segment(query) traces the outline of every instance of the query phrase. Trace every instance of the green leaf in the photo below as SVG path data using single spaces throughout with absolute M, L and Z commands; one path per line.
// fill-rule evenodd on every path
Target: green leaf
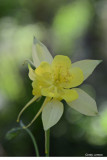
M 8 131 L 5 137 L 7 140 L 10 140 L 14 138 L 19 134 L 21 129 L 23 128 L 20 127 L 15 127 L 17 128 L 12 128 L 12 129 Z
M 43 111 L 42 112 L 42 119 L 44 130 L 47 130 L 58 122 L 61 117 L 63 113 L 63 106 L 62 102 L 61 102 L 57 100 L 51 100 L 51 101 L 47 103 L 44 107 Z
M 98 65 L 103 61 L 101 60 L 80 60 L 82 61 L 78 61 L 72 64 L 73 69 L 74 67 L 78 67 L 83 71 L 84 79 L 84 80 L 88 78 L 92 73 L 97 66 Z
M 95 100 L 91 97 L 85 92 L 82 90 L 78 88 L 75 88 L 75 89 L 77 92 L 79 96 L 80 97 L 76 100 L 72 102 L 68 103 L 69 106 L 79 112 L 85 115 L 91 116 L 95 116 L 98 115 L 97 105 L 96 104 Z
M 34 37 L 34 40 L 32 54 L 33 60 L 35 67 L 38 67 L 42 61 L 48 62 L 50 65 L 52 62 L 53 58 L 49 51 L 48 50 L 45 45 L 44 45 Z

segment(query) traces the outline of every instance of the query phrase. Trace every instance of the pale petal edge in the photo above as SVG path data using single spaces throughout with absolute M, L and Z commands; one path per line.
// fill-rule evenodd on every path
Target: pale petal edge
M 34 64 L 36 68 L 40 65 L 40 63 L 44 61 L 49 63 L 50 65 L 52 63 L 53 59 L 53 58 L 51 54 L 47 48 L 47 47 L 34 37 L 32 51 L 32 56 Z M 36 47 L 37 43 L 39 46 L 41 51 L 38 51 Z
M 98 115 L 97 105 L 96 104 L 95 100 L 91 97 L 85 92 L 82 90 L 78 88 L 75 88 L 75 89 L 77 92 L 79 96 L 80 97 L 76 100 L 70 103 L 67 103 L 69 106 L 82 114 L 89 116 L 94 116 Z
M 88 78 L 92 73 L 97 66 L 103 61 L 101 60 L 89 60 L 91 59 L 87 60 L 89 59 L 85 60 L 78 61 L 74 63 L 72 63 L 72 67 L 75 68 L 73 67 L 78 67 L 83 71 L 84 79 L 84 80 Z
M 55 99 L 52 100 L 45 105 L 44 108 L 42 112 L 42 119 L 44 130 L 47 130 L 56 124 L 60 119 L 63 113 L 64 108 L 63 107 L 63 103 L 57 100 L 53 100 Z

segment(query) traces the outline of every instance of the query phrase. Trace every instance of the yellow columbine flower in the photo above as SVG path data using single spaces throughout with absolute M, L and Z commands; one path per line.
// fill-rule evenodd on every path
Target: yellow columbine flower
M 62 103 L 61 100 L 65 100 L 69 106 L 83 114 L 90 116 L 94 116 L 98 113 L 96 104 L 95 100 L 82 90 L 78 88 L 73 88 L 78 86 L 83 83 L 84 80 L 92 73 L 95 68 L 101 61 L 99 60 L 85 60 L 79 61 L 75 63 L 71 63 L 71 61 L 68 56 L 58 55 L 53 58 L 47 49 L 44 45 L 34 38 L 33 53 L 33 62 L 35 66 L 36 69 L 34 70 L 29 66 L 29 78 L 33 81 L 32 84 L 33 90 L 32 92 L 34 96 L 22 110 L 19 114 L 17 121 L 19 121 L 19 119 L 24 110 L 32 103 L 39 98 L 39 97 L 44 96 L 46 97 L 44 102 L 42 106 L 31 122 L 27 127 L 29 127 L 35 120 L 39 115 L 42 111 L 42 119 L 44 130 L 48 129 L 57 123 L 61 117 L 63 113 L 64 108 Z

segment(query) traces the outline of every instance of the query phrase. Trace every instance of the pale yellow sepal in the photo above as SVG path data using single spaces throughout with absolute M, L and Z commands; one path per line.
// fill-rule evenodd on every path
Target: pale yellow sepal
M 44 130 L 48 130 L 49 128 L 53 126 L 58 122 L 61 117 L 63 113 L 63 108 L 64 110 L 63 105 L 63 103 L 57 100 L 53 100 L 55 99 L 52 100 L 45 105 L 43 110 L 42 113 L 42 119 Z
M 83 72 L 84 78 L 84 80 L 88 78 L 92 73 L 97 66 L 99 64 L 103 61 L 101 60 L 80 60 L 82 61 L 78 61 L 72 64 L 72 67 L 76 67 L 80 68 Z
M 34 37 L 33 47 L 32 52 L 33 61 L 36 68 L 40 65 L 40 63 L 44 61 L 49 63 L 50 65 L 52 62 L 53 58 L 49 51 L 48 50 L 45 45 L 44 45 Z
M 75 88 L 75 89 L 77 92 L 79 96 L 78 99 L 70 103 L 67 104 L 72 108 L 85 115 L 92 116 L 96 116 L 98 113 L 97 106 L 95 100 L 87 94 L 87 93 L 82 90 L 78 88 Z

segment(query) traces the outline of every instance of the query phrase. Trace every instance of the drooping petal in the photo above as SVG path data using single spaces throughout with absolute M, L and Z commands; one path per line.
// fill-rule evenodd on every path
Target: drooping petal
M 47 130 L 58 122 L 61 117 L 63 113 L 63 105 L 60 101 L 56 100 L 52 99 L 54 100 L 52 100 L 45 105 L 43 110 L 42 113 L 42 119 L 44 130 Z
M 77 99 L 78 98 L 78 94 L 76 90 L 74 89 L 63 89 L 63 94 L 61 95 L 62 99 L 63 99 L 67 102 L 71 102 Z
M 33 70 L 29 64 L 28 63 L 29 73 L 28 74 L 30 79 L 33 81 L 36 79 L 36 75 L 34 70 Z
M 72 108 L 85 115 L 92 116 L 96 116 L 98 113 L 97 106 L 95 100 L 87 94 L 87 93 L 82 90 L 78 88 L 75 88 L 75 89 L 77 92 L 79 96 L 78 99 L 70 103 L 67 104 Z
M 101 60 L 83 60 L 76 62 L 72 64 L 72 67 L 78 67 L 83 71 L 84 79 L 84 80 L 89 76 L 90 76 L 96 67 L 96 66 L 102 62 Z
M 70 75 L 68 77 L 64 77 L 66 78 L 64 83 L 63 81 L 61 84 L 62 87 L 66 88 L 70 88 L 78 86 L 83 83 L 84 79 L 83 73 L 81 69 L 79 68 L 75 68 L 77 67 L 73 68 L 71 66 L 69 73 L 70 71 Z
M 42 61 L 43 61 L 47 62 L 51 64 L 51 63 L 53 59 L 52 55 L 50 53 L 46 47 L 45 45 L 44 45 L 34 37 L 33 47 L 32 54 L 33 60 L 35 67 L 38 67 Z

